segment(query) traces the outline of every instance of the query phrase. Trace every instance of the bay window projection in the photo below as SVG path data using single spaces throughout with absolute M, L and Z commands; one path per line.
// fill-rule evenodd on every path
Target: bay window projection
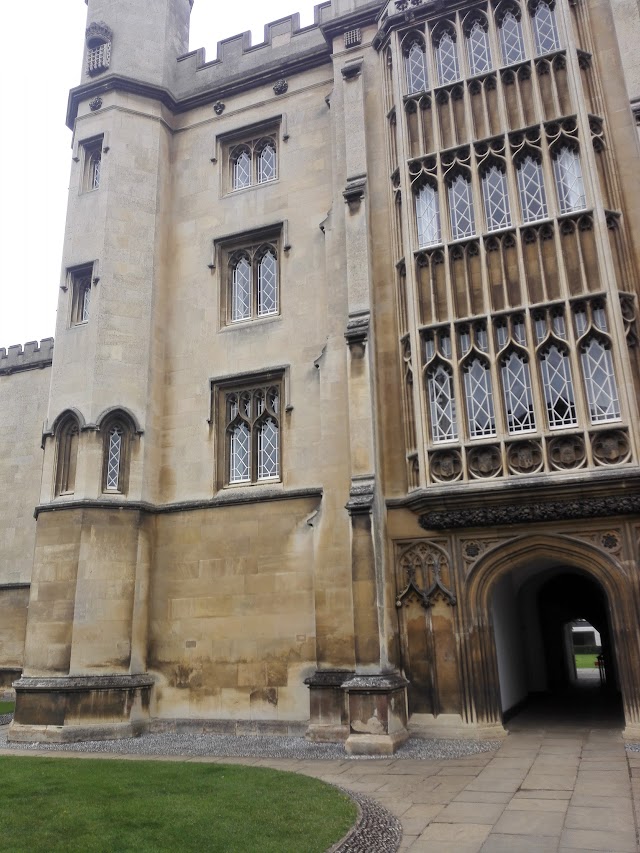
M 486 437 L 496 435 L 496 428 L 490 369 L 488 363 L 477 356 L 464 366 L 464 385 L 469 433 L 471 439 Z
M 540 0 L 535 8 L 532 17 L 534 36 L 536 49 L 536 53 L 540 55 L 560 49 L 560 41 L 553 4 Z
M 504 399 L 509 434 L 517 434 L 535 431 L 536 427 L 529 363 L 527 357 L 515 349 L 502 358 L 501 370 Z
M 511 226 L 511 218 L 506 174 L 498 166 L 494 165 L 483 174 L 481 183 L 486 221 L 488 232 Z
M 559 208 L 561 214 L 569 213 L 584 209 L 586 205 L 586 200 L 580 160 L 578 152 L 565 145 L 554 156 L 553 164 Z
M 436 361 L 429 369 L 427 373 L 427 380 L 429 403 L 431 419 L 431 435 L 433 443 L 443 443 L 457 440 L 458 436 L 456 421 L 456 412 L 452 373 L 450 367 Z
M 441 235 L 438 191 L 428 183 L 422 186 L 415 196 L 415 205 L 418 241 L 419 247 L 427 247 L 441 243 Z
M 472 75 L 478 75 L 490 70 L 492 66 L 491 51 L 489 41 L 488 28 L 477 19 L 473 24 L 467 36 L 467 47 L 470 71 Z
M 510 10 L 505 14 L 499 27 L 499 33 L 502 58 L 505 65 L 521 62 L 525 60 L 525 48 L 521 22 L 514 12 Z
M 531 155 L 527 155 L 520 163 L 517 168 L 517 179 L 523 222 L 528 223 L 547 218 L 547 207 L 542 164 L 534 159 Z
M 581 344 L 581 361 L 591 422 L 592 424 L 619 420 L 621 415 L 611 350 L 609 342 L 601 339 L 593 333 Z
M 475 235 L 475 223 L 473 205 L 473 195 L 470 181 L 463 174 L 459 174 L 450 184 L 448 190 L 452 236 L 455 240 Z
M 457 81 L 460 77 L 459 67 L 456 46 L 454 39 L 451 33 L 445 31 L 440 38 L 436 50 L 436 60 L 439 85 L 445 85 Z
M 548 423 L 551 430 L 577 425 L 577 416 L 569 355 L 567 351 L 555 344 L 551 344 L 540 355 L 540 366 Z
M 410 44 L 405 56 L 405 66 L 407 89 L 407 94 L 412 94 L 425 91 L 428 87 L 428 81 L 426 61 L 425 47 L 422 41 L 415 39 Z

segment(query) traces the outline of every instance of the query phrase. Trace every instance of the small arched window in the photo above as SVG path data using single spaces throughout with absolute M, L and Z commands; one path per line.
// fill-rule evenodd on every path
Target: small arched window
M 542 164 L 528 154 L 519 164 L 517 170 L 517 180 L 523 221 L 527 223 L 546 218 L 547 214 L 547 207 Z
M 439 84 L 444 85 L 456 81 L 460 78 L 460 74 L 456 46 L 454 38 L 449 31 L 445 31 L 441 36 L 437 45 L 436 54 L 436 58 Z
M 467 46 L 470 70 L 472 75 L 478 75 L 490 70 L 492 66 L 492 61 L 487 26 L 480 21 L 476 20 L 469 31 L 467 37 Z
M 412 94 L 424 91 L 428 88 L 428 80 L 425 49 L 423 42 L 416 37 L 410 44 L 405 55 L 405 66 L 407 86 L 407 94 Z
M 521 21 L 512 10 L 508 10 L 504 15 L 499 26 L 500 43 L 502 54 L 504 64 L 508 65 L 524 61 L 525 57 L 525 48 Z
M 420 247 L 425 247 L 435 245 L 441 242 L 440 217 L 438 195 L 437 190 L 429 184 L 424 184 L 415 196 L 415 203 L 418 243 Z
M 129 417 L 123 412 L 113 412 L 101 422 L 100 429 L 103 439 L 103 458 L 102 491 L 108 493 L 124 494 L 127 490 L 131 447 L 131 441 L 135 428 Z
M 554 5 L 543 0 L 539 0 L 533 12 L 532 17 L 533 26 L 536 49 L 536 53 L 540 55 L 560 49 L 560 42 L 556 19 Z
M 278 313 L 278 296 L 277 263 L 275 252 L 269 248 L 264 253 L 258 263 L 258 280 L 257 285 L 258 307 L 258 316 L 264 316 Z
M 555 153 L 553 164 L 559 208 L 561 214 L 582 210 L 586 207 L 586 199 L 579 155 L 577 151 L 565 144 Z
M 252 165 L 251 152 L 247 146 L 240 146 L 234 150 L 231 156 L 232 176 L 232 189 L 236 190 L 251 186 Z
M 250 260 L 244 255 L 232 262 L 231 305 L 231 317 L 232 323 L 251 318 L 252 274 Z
M 277 175 L 277 162 L 275 144 L 271 141 L 267 141 L 259 150 L 257 162 L 257 175 L 258 183 L 265 183 L 276 179 Z
M 458 436 L 456 418 L 456 409 L 452 374 L 450 368 L 440 363 L 436 363 L 429 370 L 427 374 L 427 382 L 431 421 L 432 442 L 437 443 L 449 442 L 457 440 Z
M 616 421 L 620 419 L 620 406 L 611 350 L 608 342 L 601 340 L 599 336 L 591 335 L 581 345 L 581 361 L 591 421 L 593 424 L 610 421 Z
M 527 359 L 517 351 L 513 350 L 502 360 L 501 372 L 508 430 L 510 434 L 515 434 L 535 431 L 536 426 L 529 365 Z
M 70 495 L 75 492 L 77 461 L 79 442 L 79 424 L 74 414 L 70 414 L 62 420 L 57 430 L 57 446 L 55 492 L 56 496 Z
M 104 486 L 106 491 L 111 491 L 120 492 L 122 489 L 122 473 L 123 451 L 124 429 L 121 424 L 114 424 L 109 430 L 107 438 L 106 455 L 106 473 Z
M 511 217 L 506 173 L 494 164 L 484 174 L 482 178 L 482 190 L 486 220 L 488 232 L 511 226 Z
M 557 429 L 577 424 L 577 418 L 570 362 L 568 352 L 553 343 L 540 354 L 540 365 L 548 420 L 550 429 Z
M 475 235 L 475 221 L 473 205 L 473 196 L 471 184 L 465 175 L 460 173 L 451 183 L 448 190 L 452 236 L 455 240 Z

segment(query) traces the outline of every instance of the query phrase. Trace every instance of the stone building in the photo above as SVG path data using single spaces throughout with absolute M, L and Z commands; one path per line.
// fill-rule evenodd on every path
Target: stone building
M 533 693 L 564 688 L 571 676 L 566 634 L 575 618 L 587 619 L 602 635 L 608 683 L 621 697 L 627 736 L 640 737 L 640 574 L 637 555 L 640 530 L 637 295 L 640 228 L 639 154 L 634 105 L 640 103 L 639 12 L 632 0 L 389 0 L 334 0 L 317 5 L 315 25 L 300 28 L 297 15 L 267 25 L 264 43 L 252 46 L 248 33 L 219 43 L 215 60 L 187 50 L 191 0 L 89 0 L 81 84 L 70 93 L 67 121 L 73 135 L 70 191 L 55 344 L 0 350 L 4 450 L 0 456 L 0 671 L 17 692 L 13 741 L 119 737 L 176 726 L 210 731 L 300 733 L 319 740 L 343 740 L 350 752 L 390 752 L 409 732 L 495 737 L 507 715 Z

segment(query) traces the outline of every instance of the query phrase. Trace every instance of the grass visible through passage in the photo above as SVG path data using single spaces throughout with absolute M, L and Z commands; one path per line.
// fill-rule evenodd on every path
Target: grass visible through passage
M 14 702 L 0 702 L 0 715 L 8 714 L 13 713 L 14 709 Z
M 595 668 L 596 664 L 597 655 L 593 654 L 575 654 L 576 666 L 578 668 L 587 668 L 591 669 Z
M 109 853 L 164 851 L 230 853 L 321 853 L 342 837 L 356 820 L 357 808 L 347 796 L 318 780 L 299 775 L 262 768 L 205 763 L 16 757 L 1 757 L 0 770 L 3 781 L 0 803 L 0 850 L 15 853 L 42 851 Z

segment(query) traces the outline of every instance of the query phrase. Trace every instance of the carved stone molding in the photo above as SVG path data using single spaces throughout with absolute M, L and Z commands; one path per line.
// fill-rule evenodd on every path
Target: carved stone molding
M 342 684 L 342 688 L 347 692 L 385 693 L 405 688 L 409 683 L 404 677 L 397 673 L 383 673 L 372 675 L 355 675 Z
M 287 79 L 280 79 L 274 84 L 273 89 L 275 95 L 279 96 L 287 93 L 289 86 Z
M 475 478 L 490 478 L 498 476 L 502 473 L 502 458 L 499 446 L 485 446 L 471 449 L 468 454 L 468 462 L 471 475 Z
M 360 349 L 362 355 L 364 353 L 365 345 L 368 339 L 370 327 L 370 315 L 368 311 L 364 313 L 350 316 L 345 334 L 345 338 L 350 349 Z
M 364 198 L 367 186 L 367 175 L 359 175 L 348 179 L 347 184 L 343 192 L 343 196 L 350 209 L 352 212 L 358 209 L 361 203 Z
M 317 670 L 314 674 L 308 677 L 304 680 L 304 684 L 311 688 L 341 688 L 345 682 L 352 678 L 356 673 L 352 670 Z
M 548 451 L 550 460 L 553 467 L 558 470 L 567 470 L 579 468 L 584 466 L 586 462 L 586 451 L 583 437 L 579 435 L 567 435 L 565 436 L 559 436 L 550 440 L 548 444 Z
M 362 514 L 366 514 L 370 513 L 373 506 L 374 499 L 375 479 L 372 477 L 353 479 L 351 484 L 349 500 L 345 506 L 350 515 Z
M 103 104 L 103 99 L 97 96 L 89 102 L 90 111 L 94 112 L 100 110 Z
M 456 604 L 456 596 L 442 578 L 444 572 L 449 584 L 451 577 L 450 558 L 446 551 L 434 543 L 426 542 L 416 542 L 403 552 L 398 561 L 398 571 L 399 583 L 406 584 L 396 597 L 396 606 L 399 608 L 416 599 L 426 610 L 437 601 L 441 600 L 452 606 Z
M 432 453 L 429 458 L 431 475 L 435 481 L 446 483 L 458 480 L 462 477 L 462 457 L 460 451 L 455 449 L 443 450 Z
M 591 440 L 594 458 L 597 464 L 603 466 L 618 464 L 629 461 L 630 457 L 630 445 L 627 433 L 623 430 L 612 430 L 592 434 Z
M 93 22 L 86 28 L 85 38 L 86 44 L 89 49 L 94 49 L 113 40 L 113 33 L 109 26 L 103 21 Z
M 341 74 L 346 81 L 351 81 L 357 79 L 362 72 L 363 64 L 363 60 L 360 60 L 349 63 L 341 68 Z
M 219 101 L 217 101 L 214 105 L 213 109 L 214 109 L 215 114 L 219 116 L 224 112 L 226 106 L 223 102 Z
M 509 471 L 514 474 L 530 474 L 539 472 L 542 468 L 544 458 L 541 444 L 539 441 L 529 440 L 530 441 L 516 442 L 508 446 L 507 453 L 507 459 Z

